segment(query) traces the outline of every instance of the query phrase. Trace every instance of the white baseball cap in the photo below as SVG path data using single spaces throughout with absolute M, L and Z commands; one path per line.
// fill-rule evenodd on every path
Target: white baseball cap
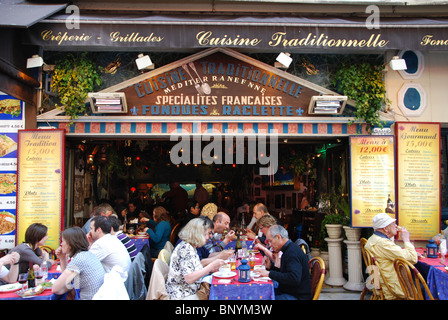
M 386 227 L 392 223 L 394 223 L 396 220 L 397 219 L 393 219 L 389 214 L 385 213 L 380 213 L 376 215 L 375 215 L 372 220 L 373 224 L 373 229 L 381 229 Z

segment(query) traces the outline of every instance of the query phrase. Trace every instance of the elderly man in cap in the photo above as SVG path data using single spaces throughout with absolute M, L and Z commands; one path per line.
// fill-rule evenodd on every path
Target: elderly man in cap
M 372 218 L 374 233 L 368 240 L 365 247 L 377 260 L 384 279 L 393 291 L 394 292 L 390 292 L 383 282 L 383 280 L 380 276 L 380 282 L 385 299 L 389 300 L 400 299 L 404 299 L 405 297 L 398 280 L 393 264 L 396 258 L 402 258 L 413 264 L 417 264 L 418 258 L 417 253 L 413 245 L 410 241 L 410 234 L 403 226 L 401 229 L 401 238 L 403 241 L 403 248 L 393 242 L 393 237 L 397 235 L 399 229 L 396 224 L 396 219 L 393 219 L 388 213 L 380 213 Z

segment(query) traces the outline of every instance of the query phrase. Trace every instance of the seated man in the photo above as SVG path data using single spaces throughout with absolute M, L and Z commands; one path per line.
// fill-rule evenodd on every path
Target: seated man
M 401 230 L 401 235 L 404 245 L 404 249 L 394 243 L 391 239 L 397 234 L 398 230 L 396 223 L 395 224 L 396 219 L 391 218 L 387 213 L 380 213 L 373 217 L 372 221 L 373 223 L 374 234 L 369 238 L 364 248 L 373 255 L 378 262 L 383 277 L 393 291 L 391 293 L 383 282 L 383 278 L 380 276 L 380 282 L 385 299 L 389 300 L 398 299 L 404 299 L 405 297 L 398 280 L 393 264 L 396 258 L 402 258 L 413 264 L 417 264 L 418 258 L 417 253 L 410 241 L 410 234 L 403 226 Z
M 267 270 L 256 271 L 263 277 L 269 276 L 274 282 L 276 300 L 309 300 L 312 298 L 311 291 L 311 282 L 307 257 L 303 251 L 289 239 L 287 231 L 281 225 L 272 225 L 267 232 L 266 238 L 275 253 L 282 252 L 280 263 L 280 268 L 267 265 Z
M 110 219 L 105 216 L 98 216 L 93 218 L 91 225 L 91 229 L 87 237 L 89 241 L 90 245 L 89 251 L 93 253 L 101 262 L 106 272 L 106 273 L 110 272 L 115 265 L 119 265 L 124 272 L 123 277 L 123 283 L 127 278 L 127 273 L 131 265 L 131 258 L 126 248 L 120 240 L 115 236 L 111 234 L 112 225 Z
M 225 236 L 223 240 L 221 241 L 222 236 L 224 232 L 229 229 L 230 221 L 230 217 L 224 212 L 220 211 L 212 219 L 214 227 L 213 231 L 214 233 L 212 237 L 208 240 L 204 247 L 209 250 L 210 253 L 220 252 L 223 251 L 226 246 L 233 240 L 235 233 L 233 230 L 229 231 Z

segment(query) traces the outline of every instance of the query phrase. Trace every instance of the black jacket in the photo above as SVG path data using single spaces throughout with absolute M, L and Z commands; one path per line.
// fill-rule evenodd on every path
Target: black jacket
M 294 243 L 289 239 L 281 249 L 282 252 L 280 269 L 273 267 L 268 276 L 279 283 L 278 290 L 277 288 L 278 293 L 286 293 L 294 296 L 300 300 L 309 300 L 312 298 L 311 293 L 311 282 L 308 262 L 308 258 L 302 250 Z

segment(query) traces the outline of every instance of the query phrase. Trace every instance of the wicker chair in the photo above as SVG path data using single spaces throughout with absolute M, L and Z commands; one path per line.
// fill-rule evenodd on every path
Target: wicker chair
M 426 300 L 420 287 L 423 286 L 430 300 L 434 300 L 434 299 L 424 279 L 418 270 L 412 264 L 405 260 L 401 258 L 397 258 L 394 262 L 394 267 L 398 277 L 400 284 L 405 295 L 407 300 Z M 413 278 L 412 273 L 414 276 Z
M 373 264 L 377 267 L 374 269 L 378 270 L 379 275 L 383 281 L 382 282 L 387 288 L 390 293 L 394 294 L 394 290 L 389 286 L 387 282 L 384 278 L 380 268 L 379 265 L 379 264 L 375 257 L 367 250 L 366 250 L 371 256 L 371 257 Z M 374 286 L 373 289 L 375 293 L 378 297 L 378 299 L 385 300 L 383 292 L 380 284 L 379 283 L 377 287 Z
M 322 258 L 318 257 L 313 257 L 309 262 L 311 279 L 312 299 L 313 300 L 318 300 L 320 295 L 320 294 L 323 284 L 325 276 L 325 264 Z
M 180 230 L 180 223 L 177 223 L 173 228 L 170 235 L 170 242 L 175 246 L 178 239 L 178 234 Z
M 55 260 L 56 258 L 55 250 L 52 248 L 48 246 L 39 246 L 40 249 L 46 251 L 49 255 L 49 257 L 51 260 Z
M 369 277 L 368 278 L 365 285 L 360 297 L 360 300 L 364 300 L 367 293 L 371 293 L 370 299 L 373 300 L 378 300 L 377 292 L 372 287 L 376 284 L 372 282 L 374 281 L 374 280 L 373 267 L 372 269 L 373 264 L 371 256 L 366 250 L 365 247 L 366 242 L 367 244 L 367 239 L 361 237 L 360 242 L 360 243 L 362 255 L 367 271 Z M 367 281 L 371 281 L 368 284 Z

